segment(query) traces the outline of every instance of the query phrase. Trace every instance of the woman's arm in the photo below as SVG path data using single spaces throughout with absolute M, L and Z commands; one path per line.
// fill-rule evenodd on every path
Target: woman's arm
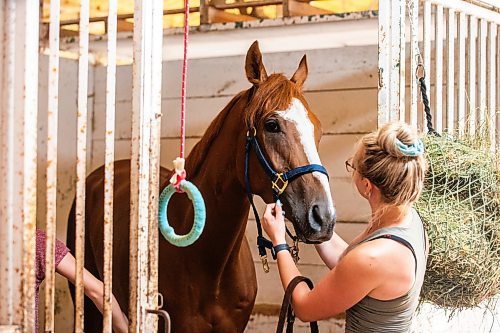
M 382 283 L 385 276 L 380 257 L 370 251 L 368 246 L 360 246 L 348 253 L 317 285 L 313 290 L 309 290 L 306 284 L 300 283 L 295 289 L 292 296 L 294 310 L 298 318 L 305 322 L 329 318 L 350 308 Z M 281 213 L 281 207 L 272 204 L 267 206 L 262 221 L 263 227 L 275 246 L 284 242 L 285 236 L 284 222 Z M 292 279 L 300 274 L 292 258 L 291 254 L 287 251 L 280 251 L 277 255 L 278 265 L 281 281 L 285 290 Z
M 93 302 L 102 314 L 103 310 L 103 301 L 104 287 L 102 282 L 85 269 L 83 278 L 84 282 L 84 292 Z M 113 294 L 112 296 L 112 318 L 113 330 L 117 333 L 124 333 L 128 332 L 128 321 Z M 56 268 L 57 272 L 68 279 L 71 283 L 75 284 L 76 278 L 75 259 L 69 252 L 62 260 Z
M 382 284 L 385 275 L 381 266 L 380 259 L 367 253 L 366 249 L 358 247 L 350 252 L 317 284 L 313 290 L 309 290 L 303 283 L 303 288 L 299 289 L 297 288 L 293 295 L 293 304 L 294 310 L 298 318 L 306 322 L 329 318 L 345 311 L 357 303 L 366 296 L 373 290 Z
M 315 248 L 325 264 L 331 269 L 337 265 L 342 254 L 344 252 L 348 245 L 339 235 L 333 232 L 332 238 L 328 241 L 315 245 Z

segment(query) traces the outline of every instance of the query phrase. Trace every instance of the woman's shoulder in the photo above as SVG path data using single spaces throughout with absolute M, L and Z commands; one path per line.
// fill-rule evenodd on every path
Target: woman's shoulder
M 403 268 L 407 267 L 410 274 L 414 268 L 414 259 L 411 250 L 402 244 L 391 239 L 387 238 L 378 238 L 360 244 L 347 253 L 343 259 L 347 259 L 346 264 L 357 266 L 367 265 L 374 266 L 373 273 L 379 273 L 383 275 L 390 273 L 395 270 L 399 272 L 408 271 Z

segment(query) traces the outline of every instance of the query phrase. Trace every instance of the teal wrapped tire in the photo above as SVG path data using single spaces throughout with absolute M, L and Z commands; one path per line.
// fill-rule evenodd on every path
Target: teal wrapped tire
M 177 235 L 174 229 L 169 225 L 167 215 L 167 208 L 171 197 L 176 192 L 175 188 L 170 183 L 162 192 L 159 199 L 159 228 L 164 238 L 173 245 L 179 247 L 186 247 L 193 244 L 198 239 L 202 233 L 204 228 L 206 216 L 206 210 L 204 201 L 202 195 L 195 185 L 188 181 L 182 180 L 180 183 L 180 189 L 187 194 L 189 198 L 192 202 L 194 207 L 194 222 L 192 227 L 188 234 L 184 235 Z

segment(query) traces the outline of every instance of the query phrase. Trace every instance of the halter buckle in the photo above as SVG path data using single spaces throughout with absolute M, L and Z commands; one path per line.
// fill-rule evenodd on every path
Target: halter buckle
M 256 129 L 255 127 L 251 127 L 251 128 L 247 130 L 246 135 L 248 137 L 252 136 L 255 137 L 257 132 L 256 133 Z M 250 132 L 252 131 L 252 133 L 250 136 Z
M 282 177 L 283 173 L 277 173 L 277 178 L 273 181 L 272 182 L 272 187 L 277 193 L 278 191 L 278 195 L 281 195 L 284 191 L 288 185 L 288 180 L 284 180 Z M 278 182 L 281 182 L 281 184 L 278 184 Z
M 263 255 L 262 257 L 261 255 L 261 260 L 263 267 L 263 269 L 265 273 L 269 273 L 270 269 L 267 257 L 267 255 Z

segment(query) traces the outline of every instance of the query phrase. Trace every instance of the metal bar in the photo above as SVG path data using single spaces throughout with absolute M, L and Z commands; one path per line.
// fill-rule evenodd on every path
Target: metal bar
M 458 133 L 459 137 L 463 136 L 465 132 L 465 125 L 466 121 L 465 114 L 465 93 L 466 85 L 465 74 L 466 70 L 465 53 L 465 45 L 467 33 L 467 18 L 465 13 L 460 12 L 459 15 L 458 47 L 458 58 L 459 62 L 458 67 L 458 102 Z
M 406 1 L 396 1 L 399 5 L 399 16 L 398 23 L 399 31 L 399 48 L 400 46 L 399 55 L 399 103 L 399 112 L 398 119 L 401 121 L 405 121 L 405 104 L 406 89 L 405 82 L 406 64 L 405 65 L 406 56 Z
M 169 314 L 164 310 L 147 310 L 147 313 L 151 314 L 155 314 L 155 315 L 163 318 L 165 323 L 164 328 L 164 332 L 166 333 L 170 333 L 171 331 L 171 320 Z
M 423 25 L 423 40 L 424 52 L 423 59 L 425 71 L 425 83 L 428 88 L 428 94 L 429 103 L 431 103 L 431 87 L 430 83 L 431 71 L 431 40 L 432 14 L 432 7 L 429 1 L 424 2 Z M 422 127 L 426 132 L 427 129 L 425 117 L 422 117 Z
M 152 43 L 155 47 L 151 56 L 152 65 L 151 98 L 151 145 L 150 149 L 151 153 L 150 158 L 149 201 L 149 213 L 148 256 L 149 260 L 147 300 L 149 310 L 158 310 L 158 236 L 158 212 L 160 161 L 160 150 L 161 122 L 162 112 L 161 108 L 162 62 L 162 49 L 163 39 L 162 18 L 163 2 L 154 2 L 153 14 Z M 158 329 L 158 316 L 146 316 L 146 332 L 156 332 Z
M 435 109 L 435 128 L 438 133 L 442 132 L 442 122 L 443 118 L 442 114 L 443 110 L 442 101 L 443 79 L 443 6 L 439 5 L 436 8 L 436 16 L 435 29 L 436 33 L 435 38 L 435 47 L 436 79 L 435 84 L 436 88 Z
M 479 70 L 478 87 L 479 105 L 478 122 L 481 129 L 483 133 L 487 127 L 486 118 L 487 96 L 486 79 L 487 81 L 486 69 L 487 49 L 486 51 L 487 27 L 487 22 L 481 18 L 479 26 L 480 29 L 479 34 Z
M 418 94 L 418 83 L 415 76 L 418 62 L 421 60 L 418 42 L 418 31 L 419 27 L 418 20 L 418 1 L 411 1 L 411 7 L 409 8 L 410 24 L 410 124 L 416 127 L 418 120 L 418 110 L 417 106 Z
M 76 239 L 75 243 L 76 265 L 75 329 L 76 333 L 84 333 L 84 296 L 83 275 L 85 243 L 85 200 L 86 194 L 85 190 L 87 153 L 86 149 L 87 137 L 87 105 L 88 83 L 88 64 L 89 38 L 88 34 L 89 20 L 89 0 L 81 0 L 80 7 L 79 55 L 78 90 L 78 94 L 77 135 L 77 158 L 76 207 Z
M 117 0 L 109 0 L 108 4 L 107 39 L 107 66 L 106 89 L 105 142 L 105 171 L 104 194 L 104 265 L 103 269 L 104 277 L 103 323 L 103 333 L 112 333 L 112 286 L 113 260 L 112 256 L 113 252 L 113 204 L 114 182 L 114 162 L 115 120 L 116 66 L 116 50 L 117 28 Z
M 390 26 L 391 24 L 390 35 L 391 40 L 390 45 L 390 86 L 389 93 L 390 97 L 389 99 L 390 103 L 389 112 L 389 120 L 394 121 L 399 119 L 400 107 L 400 99 L 401 93 L 400 88 L 401 76 L 400 78 L 401 70 L 401 30 L 402 20 L 400 15 L 401 11 L 400 7 L 401 5 L 401 1 L 393 0 L 391 2 Z
M 497 30 L 498 26 L 493 23 L 489 23 L 489 37 L 488 42 L 489 60 L 488 64 L 489 82 L 488 87 L 489 85 L 488 124 L 488 130 L 491 149 L 494 153 L 496 150 L 496 108 L 496 88 L 498 85 L 496 75 L 497 68 L 496 67 L 496 63 L 500 58 L 496 56 L 496 48 Z
M 462 12 L 468 15 L 473 16 L 480 19 L 484 19 L 490 22 L 495 22 L 496 24 L 500 24 L 500 13 L 469 3 L 465 1 L 447 0 L 425 0 L 427 1 L 447 8 L 451 8 L 458 12 Z
M 456 22 L 455 11 L 452 9 L 448 9 L 447 28 L 447 110 L 446 114 L 447 124 L 447 130 L 450 134 L 454 131 L 455 125 L 455 107 L 454 103 L 455 99 L 455 82 L 454 78 L 455 70 L 455 40 Z
M 389 50 L 391 34 L 390 11 L 390 1 L 379 1 L 379 8 L 378 31 L 378 73 L 379 77 L 378 90 L 378 124 L 379 128 L 383 124 L 389 121 L 389 105 L 390 97 L 389 93 L 390 87 L 389 72 L 390 74 L 389 61 L 390 54 Z
M 47 178 L 46 187 L 46 259 L 45 263 L 46 267 L 45 284 L 45 332 L 54 332 L 54 327 L 55 282 L 55 268 L 54 259 L 55 253 L 56 221 L 57 209 L 56 205 L 57 199 L 57 176 L 58 112 L 59 58 L 59 34 L 60 4 L 59 0 L 51 0 L 50 5 L 49 49 L 48 91 L 47 135 L 47 157 L 46 174 Z
M 144 273 L 148 257 L 148 230 L 149 222 L 148 215 L 149 211 L 148 206 L 149 193 L 148 189 L 150 172 L 150 153 L 152 82 L 152 31 L 153 9 L 152 2 L 146 1 L 141 3 L 135 1 L 134 31 L 133 42 L 134 46 L 133 81 L 132 135 L 131 170 L 130 245 L 130 275 L 129 314 L 129 332 L 145 332 L 145 310 L 147 306 L 147 286 L 148 280 Z
M 22 242 L 15 242 L 14 231 L 14 197 L 15 162 L 15 133 L 14 129 L 15 107 L 14 97 L 15 85 L 15 46 L 16 4 L 15 0 L 4 0 L 1 6 L 2 11 L 0 17 L 3 23 L 0 37 L 4 46 L 1 50 L 1 99 L 0 103 L 1 131 L 1 146 L 0 157 L 1 161 L 0 212 L 2 227 L 0 231 L 1 252 L 0 257 L 0 292 L 2 296 L 0 310 L 0 324 L 22 324 L 22 312 L 14 312 L 15 309 L 22 309 L 22 299 L 20 291 L 20 282 L 14 272 L 21 271 L 22 263 L 19 255 L 14 256 L 13 254 L 22 252 Z
M 35 273 L 36 223 L 37 181 L 37 130 L 37 125 L 38 103 L 38 82 L 39 18 L 39 0 L 27 0 L 18 4 L 22 9 L 22 16 L 24 32 L 22 36 L 24 45 L 23 64 L 24 70 L 22 87 L 23 97 L 22 101 L 23 123 L 23 141 L 23 149 L 18 153 L 23 160 L 22 183 L 23 192 L 22 197 L 23 209 L 22 213 L 23 227 L 23 273 L 21 277 L 23 293 L 23 327 L 25 332 L 33 332 L 35 328 Z
M 476 129 L 476 48 L 477 26 L 477 19 L 473 16 L 469 16 L 469 37 L 468 44 L 469 42 L 468 54 L 468 66 L 469 76 L 468 80 L 469 82 L 468 86 L 469 108 L 469 134 L 474 136 Z

